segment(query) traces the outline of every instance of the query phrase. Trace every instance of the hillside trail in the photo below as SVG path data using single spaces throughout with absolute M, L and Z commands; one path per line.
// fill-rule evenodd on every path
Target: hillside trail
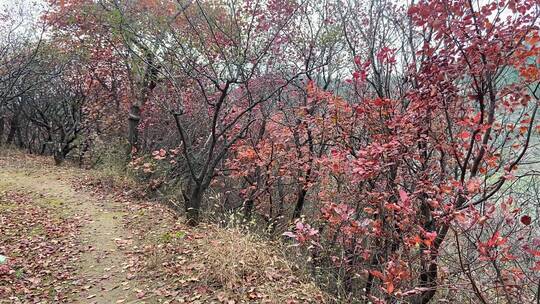
M 331 298 L 324 293 L 309 279 L 294 271 L 297 267 L 287 259 L 278 243 L 268 241 L 235 227 L 226 228 L 210 223 L 201 223 L 196 227 L 187 226 L 183 217 L 165 206 L 139 194 L 138 186 L 98 171 L 78 169 L 70 166 L 54 166 L 51 160 L 43 157 L 4 153 L 0 149 L 0 255 L 5 255 L 10 262 L 0 265 L 0 304 L 39 303 L 90 303 L 94 304 L 159 303 L 165 304 L 188 303 L 198 304 L 215 303 L 237 304 L 242 303 L 322 303 Z
M 79 273 L 86 285 L 85 285 L 75 301 L 79 303 L 133 303 L 137 301 L 135 282 L 129 278 L 128 268 L 129 258 L 126 254 L 125 247 L 131 244 L 131 232 L 124 227 L 122 220 L 126 213 L 125 207 L 110 197 L 75 188 L 69 178 L 74 172 L 60 168 L 52 170 L 48 167 L 32 166 L 15 166 L 0 164 L 0 189 L 11 191 L 22 191 L 38 197 L 44 202 L 54 205 L 55 209 L 65 213 L 70 216 L 81 218 L 83 223 L 78 237 L 84 249 L 80 258 Z

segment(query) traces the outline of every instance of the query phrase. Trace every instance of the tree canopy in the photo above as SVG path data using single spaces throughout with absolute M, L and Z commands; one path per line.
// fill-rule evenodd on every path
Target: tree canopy
M 32 153 L 52 155 L 58 164 L 69 158 L 87 166 L 97 166 L 110 151 L 119 154 L 123 167 L 151 192 L 173 191 L 172 207 L 179 212 L 185 211 L 188 223 L 196 226 L 209 212 L 224 220 L 230 213 L 291 245 L 313 277 L 345 303 L 439 303 L 448 302 L 501 303 L 532 303 L 539 300 L 540 245 L 537 170 L 538 121 L 537 114 L 540 96 L 540 3 L 536 0 L 471 1 L 467 0 L 423 0 L 417 1 L 359 0 L 133 0 L 51 0 L 31 31 L 20 31 L 14 15 L 0 15 L 0 22 L 9 32 L 0 39 L 0 143 L 14 144 Z

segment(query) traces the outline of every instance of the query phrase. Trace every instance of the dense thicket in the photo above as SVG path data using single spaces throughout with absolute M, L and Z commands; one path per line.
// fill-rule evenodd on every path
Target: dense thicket
M 51 154 L 58 164 L 68 157 L 91 166 L 108 161 L 106 155 L 114 152 L 123 166 L 154 191 L 174 191 L 176 206 L 184 206 L 189 223 L 195 226 L 206 209 L 223 218 L 231 214 L 271 234 L 293 238 L 302 262 L 315 278 L 344 302 L 397 303 L 470 302 L 479 303 L 532 303 L 539 300 L 540 240 L 538 233 L 538 205 L 535 160 L 540 58 L 540 3 L 536 0 L 485 1 L 449 0 L 396 1 L 386 0 L 355 1 L 237 0 L 201 1 L 143 0 L 133 1 L 51 0 L 36 24 L 20 23 L 15 14 L 3 16 L 0 20 L 9 33 L 0 40 L 0 140 L 40 154 Z

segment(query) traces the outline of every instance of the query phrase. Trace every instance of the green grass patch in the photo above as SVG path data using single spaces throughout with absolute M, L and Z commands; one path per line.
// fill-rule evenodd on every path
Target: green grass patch
M 169 243 L 176 240 L 182 239 L 186 236 L 186 232 L 182 231 L 171 231 L 169 232 L 163 233 L 160 237 L 160 242 L 165 243 Z

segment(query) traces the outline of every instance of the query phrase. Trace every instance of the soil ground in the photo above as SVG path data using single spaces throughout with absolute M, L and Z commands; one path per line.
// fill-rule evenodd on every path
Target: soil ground
M 96 172 L 65 166 L 53 166 L 51 159 L 0 151 L 0 255 L 7 256 L 7 263 L 0 264 L 0 303 L 263 303 L 322 303 L 327 298 L 309 280 L 301 279 L 293 272 L 291 264 L 276 250 L 279 246 L 253 237 L 237 229 L 230 230 L 207 224 L 194 228 L 185 226 L 182 219 L 161 204 L 133 199 L 130 191 L 120 186 L 112 186 L 98 177 Z

